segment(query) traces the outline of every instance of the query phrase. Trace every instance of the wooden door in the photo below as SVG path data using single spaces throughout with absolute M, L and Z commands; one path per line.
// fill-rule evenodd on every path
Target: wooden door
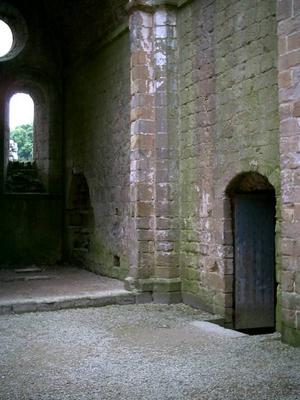
M 234 197 L 234 220 L 235 274 L 235 291 L 234 295 L 235 303 L 235 329 L 244 329 L 273 328 L 275 324 L 275 198 L 273 192 L 261 193 L 257 192 L 255 193 L 239 194 Z

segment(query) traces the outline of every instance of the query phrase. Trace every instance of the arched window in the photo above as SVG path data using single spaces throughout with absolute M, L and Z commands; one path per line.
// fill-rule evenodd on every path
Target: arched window
M 9 104 L 9 160 L 14 161 L 30 162 L 34 160 L 33 148 L 34 138 L 34 102 L 31 96 L 26 93 L 16 93 L 11 98 Z
M 5 191 L 11 193 L 39 193 L 48 191 L 49 169 L 49 135 L 48 108 L 45 94 L 39 86 L 32 82 L 20 80 L 14 83 L 7 93 L 6 97 L 5 120 L 5 174 L 6 178 L 5 185 Z

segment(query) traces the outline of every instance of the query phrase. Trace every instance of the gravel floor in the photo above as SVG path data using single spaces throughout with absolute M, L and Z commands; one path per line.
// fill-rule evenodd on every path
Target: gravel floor
M 183 305 L 164 306 L 158 305 L 133 305 L 129 306 L 118 306 L 5 316 L 0 317 L 0 400 L 32 399 L 55 400 L 76 399 L 80 400 L 137 399 L 186 399 L 275 400 L 300 400 L 300 348 L 296 349 L 280 343 L 278 334 L 232 338 L 204 332 L 192 321 L 212 319 L 211 315 L 195 310 Z

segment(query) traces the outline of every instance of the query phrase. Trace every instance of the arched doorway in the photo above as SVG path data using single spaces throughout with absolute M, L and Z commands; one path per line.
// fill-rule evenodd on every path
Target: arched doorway
M 93 210 L 91 205 L 88 185 L 85 176 L 80 173 L 76 174 L 73 174 L 70 188 L 70 192 L 68 202 L 67 219 L 66 223 L 67 227 L 67 259 L 72 262 L 81 265 L 85 265 L 90 248 L 91 239 L 94 231 L 94 217 Z
M 257 173 L 242 173 L 235 178 L 229 186 L 227 192 L 231 199 L 234 252 L 234 322 L 234 329 L 248 331 L 275 330 L 276 279 L 275 274 L 275 208 L 276 204 L 274 188 L 265 177 Z

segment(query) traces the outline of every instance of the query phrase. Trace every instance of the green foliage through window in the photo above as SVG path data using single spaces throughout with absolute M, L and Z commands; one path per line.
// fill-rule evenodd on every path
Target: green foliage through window
M 13 130 L 10 133 L 10 139 L 17 143 L 18 149 L 17 154 L 18 152 L 18 157 L 19 161 L 32 161 L 33 157 L 33 125 L 29 124 L 25 124 L 27 125 L 22 125 L 18 126 Z

